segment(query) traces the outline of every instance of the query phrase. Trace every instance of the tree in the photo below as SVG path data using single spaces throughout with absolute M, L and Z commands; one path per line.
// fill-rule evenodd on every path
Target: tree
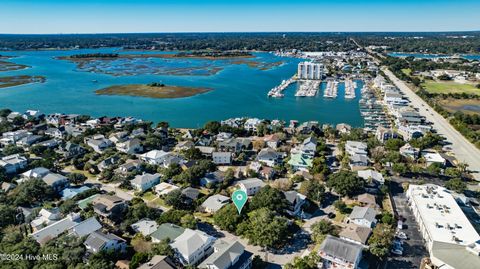
M 139 267 L 139 266 L 147 261 L 148 261 L 149 256 L 148 253 L 141 252 L 137 252 L 132 256 L 131 260 L 129 264 L 129 268 L 134 269 Z
M 362 193 L 364 191 L 364 187 L 365 181 L 354 174 L 350 172 L 344 171 L 339 172 L 329 176 L 327 182 L 327 186 L 334 189 L 336 193 L 342 196 L 348 196 L 350 197 L 356 194 Z
M 454 191 L 459 193 L 463 193 L 465 191 L 467 187 L 466 183 L 459 178 L 453 178 L 446 182 L 445 185 L 446 188 Z
M 181 219 L 184 215 L 191 214 L 190 212 L 185 210 L 180 210 L 172 209 L 163 213 L 156 219 L 157 223 L 161 224 L 166 223 L 173 223 L 171 224 L 181 225 Z
M 237 229 L 237 233 L 248 239 L 250 244 L 257 245 L 269 248 L 277 247 L 283 243 L 290 235 L 288 227 L 288 221 L 286 218 L 278 216 L 272 211 L 267 208 L 262 208 L 248 213 L 248 221 L 245 221 L 240 224 Z
M 183 151 L 185 158 L 187 158 L 189 160 L 198 160 L 203 158 L 202 152 L 197 148 L 193 147 L 190 148 Z
M 87 178 L 84 174 L 78 173 L 70 173 L 68 176 L 69 182 L 76 185 L 83 184 L 83 183 Z
M 389 225 L 393 225 L 395 220 L 392 214 L 388 212 L 385 212 L 381 214 L 381 218 L 380 219 L 381 223 L 383 223 Z
M 180 209 L 184 206 L 183 201 L 183 197 L 182 192 L 180 189 L 176 189 L 166 194 L 163 198 L 166 204 L 173 207 L 175 209 Z
M 159 171 L 163 176 L 164 178 L 169 179 L 173 178 L 174 176 L 179 175 L 182 171 L 182 170 L 181 166 L 177 163 L 173 163 L 169 165 L 168 168 Z
M 181 216 L 180 222 L 182 227 L 192 229 L 196 228 L 197 224 L 197 222 L 195 218 L 192 214 L 187 214 L 182 217 Z
M 56 198 L 56 194 L 51 187 L 46 184 L 43 180 L 29 180 L 22 183 L 16 188 L 12 192 L 13 204 L 19 206 L 19 205 L 24 206 L 30 206 L 38 203 L 42 203 L 45 201 L 52 200 Z
M 16 223 L 16 213 L 17 215 L 16 209 L 15 207 L 10 205 L 0 204 L 0 230 L 1 230 L 9 225 L 12 225 Z
M 170 257 L 173 257 L 174 255 L 174 250 L 171 248 L 170 243 L 171 240 L 168 238 L 161 240 L 160 243 L 153 244 L 152 247 L 152 254 L 155 255 L 162 255 Z
M 254 196 L 249 204 L 249 208 L 251 211 L 262 208 L 267 208 L 273 211 L 278 212 L 282 212 L 287 206 L 287 201 L 283 192 L 267 185 L 263 188 Z
M 312 162 L 312 166 L 310 169 L 310 173 L 313 174 L 321 174 L 326 175 L 329 171 L 328 165 L 327 165 L 325 157 L 321 156 L 322 157 L 315 157 Z
M 292 263 L 290 263 L 286 264 L 284 268 L 287 269 L 314 269 L 318 268 L 318 264 L 320 263 L 321 259 L 315 252 L 313 252 L 308 255 L 303 257 L 295 257 Z
M 220 122 L 216 121 L 210 121 L 205 124 L 204 129 L 208 131 L 209 133 L 216 134 L 218 133 L 221 126 Z
M 398 151 L 404 144 L 405 146 L 405 142 L 401 139 L 395 138 L 391 138 L 393 139 L 388 139 L 385 143 L 385 147 L 387 150 L 394 151 Z
M 368 239 L 369 248 L 369 252 L 381 259 L 383 259 L 389 252 L 393 240 L 394 234 L 394 230 L 390 225 L 382 223 L 378 223 L 373 230 L 372 236 Z
M 350 210 L 349 209 L 345 203 L 340 199 L 336 201 L 333 204 L 336 210 L 337 209 L 340 213 L 344 214 L 348 214 Z
M 325 238 L 325 236 L 329 234 L 332 235 L 336 235 L 337 233 L 335 226 L 329 221 L 324 219 L 322 219 L 311 226 L 313 240 L 318 244 L 322 242 Z
M 245 214 L 238 214 L 237 208 L 232 204 L 228 204 L 216 212 L 213 217 L 215 224 L 223 230 L 225 230 L 231 232 L 235 232 L 237 228 L 237 227 L 243 220 L 245 216 Z
M 408 169 L 405 163 L 394 163 L 392 167 L 392 171 L 400 175 L 405 174 L 408 170 Z
M 310 199 L 321 203 L 323 201 L 325 194 L 325 188 L 323 184 L 317 181 L 313 180 L 311 181 L 303 181 L 301 184 L 299 191 L 301 193 L 308 197 Z

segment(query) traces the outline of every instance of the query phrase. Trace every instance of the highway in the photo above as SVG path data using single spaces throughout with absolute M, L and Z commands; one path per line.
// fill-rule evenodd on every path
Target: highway
M 384 72 L 400 91 L 404 93 L 406 97 L 410 100 L 412 106 L 419 109 L 419 113 L 429 121 L 433 123 L 433 127 L 436 129 L 437 133 L 445 137 L 451 144 L 452 151 L 459 162 L 466 163 L 476 181 L 480 181 L 480 150 L 477 148 L 461 134 L 441 115 L 435 111 L 412 90 L 408 86 L 406 83 L 396 77 L 391 71 L 386 68 L 381 68 Z

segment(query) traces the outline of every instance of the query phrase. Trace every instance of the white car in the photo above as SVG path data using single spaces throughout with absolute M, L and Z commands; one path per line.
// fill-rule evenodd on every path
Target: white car
M 403 252 L 399 250 L 395 249 L 392 249 L 391 252 L 392 253 L 396 255 L 403 255 Z
M 397 238 L 405 240 L 408 239 L 408 238 L 405 233 L 401 232 L 398 232 L 396 235 Z

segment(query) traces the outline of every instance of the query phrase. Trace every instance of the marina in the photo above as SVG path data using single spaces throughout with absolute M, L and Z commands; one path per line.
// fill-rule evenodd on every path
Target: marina
M 312 97 L 316 95 L 318 91 L 321 81 L 319 80 L 304 80 L 299 82 L 299 86 L 297 91 L 295 95 L 297 97 Z
M 348 99 L 354 99 L 356 96 L 355 91 L 356 85 L 357 87 L 356 82 L 352 81 L 350 78 L 346 78 L 348 79 L 345 79 L 345 98 Z
M 364 128 L 368 131 L 375 131 L 379 127 L 391 128 L 391 123 L 389 119 L 384 111 L 383 104 L 377 99 L 373 90 L 365 83 L 361 91 L 362 95 L 361 99 L 359 100 L 360 112 L 365 121 Z

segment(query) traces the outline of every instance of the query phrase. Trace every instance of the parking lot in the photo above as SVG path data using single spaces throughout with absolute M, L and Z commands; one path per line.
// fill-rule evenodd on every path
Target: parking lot
M 392 182 L 391 190 L 395 209 L 397 214 L 405 218 L 403 231 L 407 236 L 409 240 L 404 240 L 403 247 L 403 256 L 396 256 L 392 254 L 388 259 L 386 266 L 386 268 L 420 268 L 421 259 L 429 255 L 424 245 L 423 239 L 418 229 L 418 226 L 414 219 L 413 214 L 408 206 L 406 197 L 400 184 L 395 182 Z

